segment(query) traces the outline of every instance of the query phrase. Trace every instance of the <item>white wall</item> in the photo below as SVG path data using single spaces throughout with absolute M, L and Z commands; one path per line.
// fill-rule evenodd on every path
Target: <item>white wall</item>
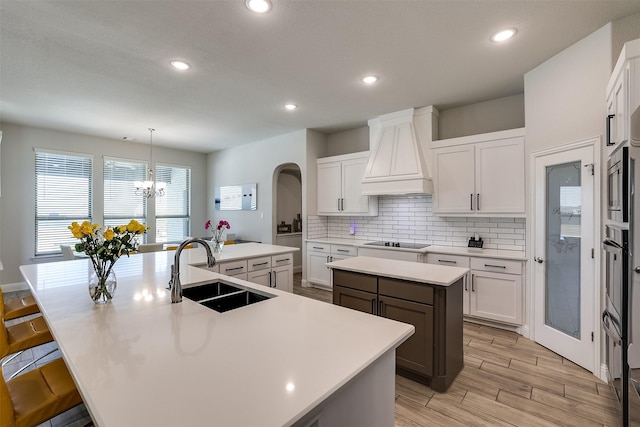
M 370 146 L 369 139 L 369 127 L 367 126 L 357 128 L 327 135 L 327 151 L 326 156 L 333 156 L 353 153 L 357 152 L 368 151 Z
M 271 244 L 275 235 L 276 207 L 273 203 L 274 191 L 273 192 L 274 173 L 279 166 L 286 163 L 293 163 L 299 166 L 302 174 L 303 188 L 305 184 L 307 164 L 306 155 L 307 130 L 303 130 L 243 145 L 229 149 L 208 154 L 208 172 L 206 205 L 209 218 L 215 221 L 222 219 L 229 221 L 231 225 L 230 233 L 235 233 L 237 238 L 245 240 L 253 240 Z M 213 206 L 215 186 L 250 183 L 257 182 L 257 211 L 216 211 Z M 305 208 L 305 195 L 303 191 L 303 212 Z
M 524 100 L 524 93 L 515 95 L 439 111 L 438 139 L 446 139 L 524 127 L 525 123 Z
M 35 215 L 35 171 L 34 148 L 44 148 L 71 152 L 92 154 L 94 161 L 93 207 L 95 223 L 102 223 L 103 201 L 103 156 L 149 161 L 149 145 L 84 135 L 3 123 L 0 127 L 3 131 L 1 165 L 1 175 L 2 190 L 0 200 L 0 257 L 4 265 L 4 271 L 0 272 L 0 284 L 7 284 L 24 282 L 18 270 L 19 265 L 45 261 L 60 261 L 61 257 L 34 259 L 35 237 L 34 233 Z M 192 171 L 191 209 L 192 213 L 192 234 L 205 219 L 206 207 L 204 202 L 206 187 L 206 154 L 158 147 L 154 145 L 153 154 L 154 162 L 190 166 Z
M 611 52 L 611 24 L 608 24 L 525 74 L 525 104 L 526 154 L 544 149 L 603 135 L 606 115 L 605 96 L 605 89 L 612 70 L 610 58 Z

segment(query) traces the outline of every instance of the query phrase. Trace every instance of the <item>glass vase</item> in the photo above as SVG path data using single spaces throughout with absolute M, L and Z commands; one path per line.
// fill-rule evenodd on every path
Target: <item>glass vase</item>
M 112 269 L 108 275 L 101 274 L 97 274 L 95 269 L 91 275 L 88 288 L 89 288 L 89 293 L 91 298 L 95 304 L 103 304 L 111 302 L 117 286 L 117 281 L 115 273 Z
M 212 240 L 212 244 L 214 253 L 221 253 L 225 240 L 224 234 L 222 230 L 215 230 L 214 233 Z
M 214 253 L 221 253 L 224 245 L 224 239 L 220 238 L 220 240 L 213 239 L 213 249 Z

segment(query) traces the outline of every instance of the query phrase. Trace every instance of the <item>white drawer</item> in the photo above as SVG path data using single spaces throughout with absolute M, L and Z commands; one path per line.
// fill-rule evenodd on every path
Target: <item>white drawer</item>
M 470 262 L 469 257 L 457 255 L 442 254 L 432 253 L 428 253 L 426 259 L 428 264 L 436 264 L 450 266 L 469 268 Z
M 334 255 L 352 256 L 356 256 L 358 255 L 357 248 L 358 247 L 346 245 L 331 245 L 331 254 Z
M 332 245 L 328 244 L 313 242 L 308 242 L 307 245 L 307 251 L 315 252 L 319 252 L 329 254 L 331 251 L 331 246 Z
M 268 256 L 267 257 L 263 257 L 250 259 L 248 261 L 248 271 L 253 271 L 272 268 L 271 267 L 271 258 L 272 257 Z
M 507 260 L 490 258 L 478 258 L 472 257 L 471 260 L 470 268 L 476 270 L 496 272 L 521 275 L 522 273 L 522 261 Z
M 236 261 L 221 263 L 220 266 L 220 274 L 226 275 L 233 276 L 247 272 L 247 260 L 242 260 L 240 261 Z
M 271 258 L 271 265 L 274 267 L 282 266 L 285 265 L 289 265 L 293 263 L 293 254 L 289 253 L 290 254 L 285 254 L 273 256 Z

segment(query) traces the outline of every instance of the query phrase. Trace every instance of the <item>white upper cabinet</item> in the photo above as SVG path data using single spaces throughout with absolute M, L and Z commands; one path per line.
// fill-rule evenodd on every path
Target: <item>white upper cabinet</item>
M 318 215 L 351 215 L 374 216 L 378 214 L 377 196 L 366 196 L 362 194 L 362 180 L 369 156 L 369 152 L 358 153 L 317 159 L 317 203 Z
M 640 129 L 632 131 L 633 124 L 630 118 L 640 116 L 640 39 L 636 39 L 625 44 L 618 59 L 606 89 L 606 104 L 607 110 L 605 143 L 606 141 L 608 155 L 620 144 L 630 140 L 632 145 L 640 146 Z
M 434 213 L 444 212 L 451 213 L 469 214 L 473 213 L 473 199 L 475 191 L 475 162 L 474 147 L 470 144 L 434 150 L 434 173 L 433 177 L 434 185 Z
M 628 115 L 627 108 L 627 93 L 629 70 L 628 63 L 621 71 L 615 81 L 612 89 L 607 98 L 607 120 L 606 127 L 607 135 L 605 135 L 607 146 L 614 146 L 628 140 L 628 136 L 626 123 Z
M 442 215 L 525 216 L 525 181 L 524 130 L 520 129 L 515 131 L 506 131 L 460 138 L 444 141 L 438 141 L 439 146 L 444 147 L 432 150 L 434 157 L 434 208 L 434 214 Z

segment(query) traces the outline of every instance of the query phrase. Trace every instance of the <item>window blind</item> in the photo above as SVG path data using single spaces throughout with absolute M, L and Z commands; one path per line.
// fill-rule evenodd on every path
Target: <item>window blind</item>
M 114 226 L 126 224 L 132 219 L 135 219 L 142 224 L 146 224 L 147 200 L 143 195 L 135 195 L 134 181 L 146 181 L 147 162 L 139 162 L 126 160 L 112 159 L 104 158 L 104 226 Z M 146 241 L 146 234 L 141 238 Z
M 74 221 L 80 222 L 92 220 L 92 169 L 93 159 L 89 156 L 41 151 L 35 151 L 35 184 L 36 188 L 35 215 L 35 255 L 61 254 L 60 243 L 75 241 L 67 227 Z
M 160 243 L 181 241 L 190 235 L 190 187 L 191 169 L 183 167 L 164 165 L 158 164 L 156 168 L 156 181 L 161 182 L 166 184 L 164 197 L 155 198 L 156 208 L 156 242 Z

